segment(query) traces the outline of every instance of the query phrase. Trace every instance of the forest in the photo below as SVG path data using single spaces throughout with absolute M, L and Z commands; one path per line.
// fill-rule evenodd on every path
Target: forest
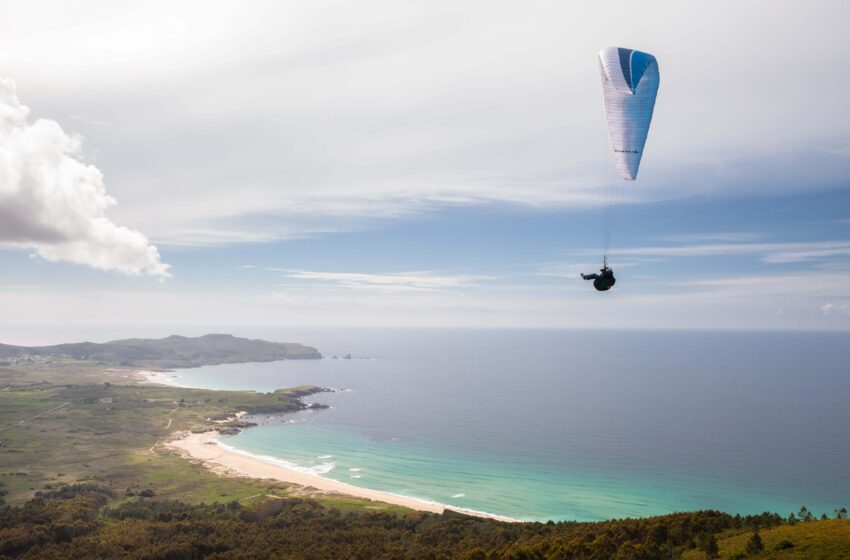
M 710 511 L 674 514 L 642 519 L 626 519 L 592 523 L 563 522 L 531 523 L 509 523 L 452 513 L 439 515 L 416 512 L 395 513 L 356 511 L 345 512 L 310 500 L 295 498 L 270 499 L 247 506 L 238 503 L 188 504 L 172 500 L 157 501 L 140 497 L 113 507 L 107 505 L 115 492 L 95 484 L 76 484 L 43 491 L 21 506 L 0 508 L 0 558 L 93 558 L 210 559 L 236 558 L 443 559 L 454 558 L 482 560 L 561 559 L 599 559 L 644 560 L 680 557 L 690 551 L 703 552 L 702 557 L 717 557 L 717 537 L 722 534 L 741 534 L 769 530 L 786 522 L 780 515 L 768 513 L 745 517 Z

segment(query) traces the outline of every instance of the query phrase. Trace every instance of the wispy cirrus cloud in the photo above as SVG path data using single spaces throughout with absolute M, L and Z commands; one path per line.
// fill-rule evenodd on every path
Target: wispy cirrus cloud
M 617 255 L 624 256 L 667 258 L 753 255 L 763 262 L 773 264 L 786 264 L 821 259 L 850 256 L 850 241 L 820 241 L 816 242 L 770 243 L 715 243 L 641 247 L 620 249 L 616 251 Z
M 736 243 L 753 242 L 764 239 L 767 236 L 763 233 L 757 232 L 728 231 L 726 232 L 711 232 L 684 234 L 669 235 L 656 237 L 655 240 L 664 242 L 681 243 Z
M 157 243 L 210 246 L 269 242 L 330 231 L 349 231 L 439 210 L 445 205 L 485 205 L 494 203 L 578 209 L 603 205 L 604 131 L 595 58 L 602 37 L 631 36 L 636 26 L 653 30 L 647 47 L 662 58 L 664 81 L 641 174 L 641 189 L 622 189 L 623 201 L 633 203 L 717 194 L 725 197 L 842 188 L 850 170 L 850 113 L 843 110 L 850 77 L 832 71 L 843 63 L 845 6 L 837 0 L 821 3 L 816 11 L 801 3 L 789 3 L 781 10 L 743 9 L 735 2 L 711 2 L 676 11 L 664 4 L 640 5 L 618 0 L 613 20 L 608 5 L 555 2 L 540 6 L 493 2 L 418 3 L 370 0 L 368 9 L 338 0 L 255 2 L 150 1 L 143 12 L 108 0 L 91 0 L 87 12 L 33 0 L 5 5 L 2 24 L 8 27 L 0 57 L 6 69 L 29 87 L 42 110 L 68 116 L 84 131 L 110 173 L 111 191 L 124 204 L 112 211 L 117 220 L 139 228 Z M 727 87 L 749 73 L 753 45 L 773 44 L 773 56 L 760 60 L 761 75 L 730 97 Z M 718 23 L 732 30 L 721 44 L 715 38 Z M 831 87 L 811 88 L 829 75 Z M 796 68 L 796 80 L 787 80 L 788 67 Z M 681 49 L 683 33 L 689 37 L 689 49 Z
M 783 275 L 755 274 L 721 278 L 674 281 L 674 284 L 710 295 L 722 292 L 726 295 L 737 295 L 745 297 L 788 296 L 796 299 L 804 297 L 823 298 L 837 297 L 850 292 L 850 274 L 837 272 L 832 273 L 812 272 Z
M 832 315 L 850 315 L 850 304 L 840 304 L 828 303 L 821 306 L 821 310 L 823 314 L 827 316 Z
M 381 274 L 346 272 L 330 272 L 299 270 L 275 269 L 284 273 L 287 278 L 310 281 L 345 289 L 364 290 L 374 290 L 386 292 L 429 292 L 474 286 L 493 278 L 488 276 L 478 275 L 441 275 L 426 271 L 390 273 Z

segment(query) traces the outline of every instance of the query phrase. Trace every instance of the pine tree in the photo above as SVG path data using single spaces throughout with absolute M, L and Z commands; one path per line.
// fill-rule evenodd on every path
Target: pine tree
M 755 530 L 746 545 L 745 552 L 746 550 L 747 555 L 753 555 L 758 553 L 764 550 L 764 546 L 758 530 Z
M 699 535 L 698 544 L 698 548 L 705 553 L 707 558 L 714 559 L 719 556 L 719 549 L 715 535 L 711 533 L 703 533 Z

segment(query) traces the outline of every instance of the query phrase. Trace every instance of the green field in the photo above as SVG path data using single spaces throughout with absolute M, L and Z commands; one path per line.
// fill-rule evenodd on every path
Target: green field
M 800 522 L 795 525 L 782 525 L 768 529 L 764 529 L 759 532 L 765 549 L 759 553 L 747 556 L 745 551 L 747 543 L 753 532 L 736 530 L 725 534 L 718 535 L 717 540 L 721 559 L 744 558 L 759 560 L 763 559 L 790 560 L 850 560 L 850 519 L 832 519 L 807 522 Z M 704 553 L 696 551 L 688 551 L 682 558 L 692 560 L 701 560 L 707 557 Z
M 41 491 L 63 484 L 90 482 L 113 489 L 121 501 L 150 489 L 157 498 L 179 499 L 191 503 L 242 500 L 261 500 L 268 496 L 285 496 L 298 493 L 298 489 L 279 482 L 219 476 L 166 450 L 160 443 L 174 432 L 190 429 L 206 429 L 213 425 L 212 420 L 238 410 L 260 413 L 282 413 L 299 409 L 304 387 L 267 393 L 147 386 L 136 384 L 139 377 L 130 369 L 105 369 L 97 365 L 68 360 L 0 369 L 0 483 L 7 492 L 6 500 L 12 504 L 22 503 Z M 345 509 L 369 506 L 390 510 L 399 509 L 394 506 L 328 496 L 314 496 L 321 501 L 330 501 Z

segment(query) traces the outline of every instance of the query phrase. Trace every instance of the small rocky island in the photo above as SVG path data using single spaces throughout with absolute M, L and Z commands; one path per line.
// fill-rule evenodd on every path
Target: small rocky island
M 322 359 L 321 355 L 316 348 L 297 343 L 268 341 L 256 339 L 239 338 L 229 334 L 208 334 L 200 337 L 187 337 L 174 335 L 161 339 L 125 339 L 102 343 L 85 342 L 33 347 L 0 344 L 0 365 L 5 366 L 32 363 L 41 363 L 64 359 L 83 360 L 102 365 L 161 369 L 186 368 L 229 363 L 262 362 L 296 359 Z

